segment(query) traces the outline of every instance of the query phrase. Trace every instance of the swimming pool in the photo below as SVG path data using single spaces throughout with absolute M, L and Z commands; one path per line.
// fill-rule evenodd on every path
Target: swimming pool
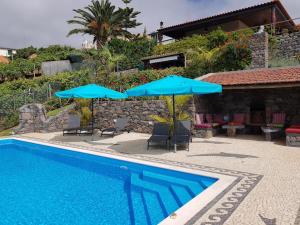
M 176 217 L 180 215 L 180 208 L 187 210 L 188 203 L 197 198 L 203 203 L 216 195 L 215 190 L 221 187 L 216 185 L 220 178 L 206 176 L 163 168 L 96 155 L 88 154 L 70 149 L 61 148 L 57 146 L 40 144 L 16 139 L 0 140 L 0 206 L 1 224 L 69 224 L 80 225 L 99 224 L 103 225 L 156 224 L 161 222 L 167 224 L 169 220 L 175 219 L 169 224 L 176 224 Z M 215 186 L 214 190 L 208 191 L 211 186 Z M 184 216 L 192 216 L 190 209 L 189 214 Z M 172 217 L 167 217 L 172 214 Z

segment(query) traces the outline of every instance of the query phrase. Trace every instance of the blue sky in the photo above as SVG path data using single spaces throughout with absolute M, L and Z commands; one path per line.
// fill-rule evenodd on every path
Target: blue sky
M 73 17 L 72 9 L 81 8 L 89 4 L 90 0 L 28 0 L 24 1 L 16 0 L 1 0 L 0 15 L 0 46 L 7 47 L 18 48 L 31 45 L 38 46 L 46 46 L 50 44 L 62 44 L 80 47 L 82 42 L 89 37 L 80 35 L 67 38 L 66 35 L 71 27 L 65 22 Z M 164 21 L 166 26 L 172 25 L 229 11 L 265 2 L 264 0 L 133 0 L 131 5 L 141 12 L 139 17 L 139 21 L 143 22 L 143 25 L 136 29 L 135 32 L 142 32 L 145 26 L 148 32 L 155 31 L 158 27 L 160 21 Z M 300 0 L 281 0 L 292 17 L 300 17 Z M 110 0 L 115 4 L 120 6 L 123 5 L 122 0 Z M 296 23 L 300 23 L 299 19 Z

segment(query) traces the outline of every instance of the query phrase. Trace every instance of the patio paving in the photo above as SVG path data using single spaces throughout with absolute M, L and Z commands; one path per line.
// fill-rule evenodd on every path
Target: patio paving
M 153 148 L 148 151 L 146 149 L 146 139 L 150 136 L 147 134 L 137 134 L 139 133 L 122 134 L 113 138 L 105 138 L 95 137 L 93 141 L 90 137 L 81 136 L 81 137 L 68 136 L 64 137 L 59 133 L 52 133 L 48 134 L 38 133 L 21 135 L 21 137 L 53 142 L 65 145 L 82 146 L 96 150 L 102 151 L 108 148 L 108 153 L 117 154 L 125 154 L 129 157 L 141 157 L 146 160 L 156 160 L 159 162 L 173 163 L 177 165 L 196 167 L 221 173 L 234 173 L 242 178 L 246 177 L 255 180 L 252 185 L 247 186 L 248 181 L 244 178 L 244 183 L 237 186 L 219 198 L 207 211 L 203 213 L 192 222 L 196 224 L 215 224 L 238 225 L 300 225 L 300 148 L 289 147 L 285 146 L 284 140 L 275 142 L 266 142 L 261 136 L 251 136 L 241 135 L 234 138 L 230 138 L 223 136 L 206 139 L 194 138 L 189 151 L 180 150 L 176 153 L 170 152 L 159 148 Z M 244 191 L 246 194 L 242 196 L 238 199 L 237 195 Z

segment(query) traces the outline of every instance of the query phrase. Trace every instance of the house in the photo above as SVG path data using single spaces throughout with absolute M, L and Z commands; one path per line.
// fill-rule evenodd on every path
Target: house
M 142 61 L 144 65 L 144 69 L 163 69 L 171 67 L 186 67 L 186 57 L 184 53 L 171 53 L 173 54 L 156 55 L 148 57 L 142 58 Z
M 163 27 L 162 23 L 159 25 L 162 26 L 158 30 L 157 38 L 161 42 L 165 36 L 175 39 L 179 39 L 196 34 L 205 34 L 210 32 L 214 30 L 219 27 L 226 32 L 230 32 L 240 30 L 246 28 L 260 27 L 260 26 L 269 24 L 274 26 L 278 30 L 287 30 L 292 31 L 296 29 L 296 25 L 288 13 L 285 8 L 279 0 L 273 0 L 265 3 L 220 14 L 204 18 L 202 18 L 192 21 L 167 27 Z
M 3 47 L 0 47 L 0 56 L 9 57 L 10 57 L 15 54 L 16 54 L 16 51 L 18 50 L 15 49 Z

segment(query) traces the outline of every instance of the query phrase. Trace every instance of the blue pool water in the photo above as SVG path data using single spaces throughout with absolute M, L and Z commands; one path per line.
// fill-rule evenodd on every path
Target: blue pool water
M 25 225 L 53 225 L 57 224 L 62 225 L 132 225 L 157 224 L 169 215 L 214 183 L 217 179 L 195 175 L 138 164 L 61 149 L 12 139 L 0 141 L 0 225 L 20 224 Z

